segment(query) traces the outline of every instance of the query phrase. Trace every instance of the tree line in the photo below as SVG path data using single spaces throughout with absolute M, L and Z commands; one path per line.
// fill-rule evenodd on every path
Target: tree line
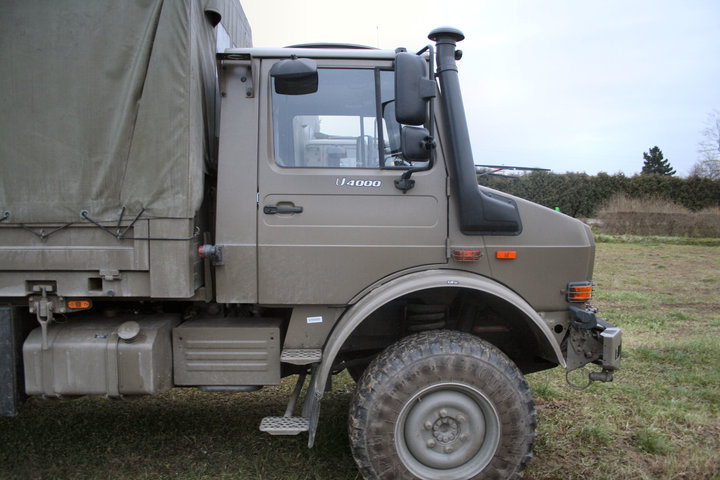
M 720 180 L 695 176 L 684 178 L 669 175 L 647 174 L 628 177 L 620 173 L 612 175 L 602 172 L 595 176 L 582 173 L 571 173 L 559 174 L 542 171 L 538 171 L 516 177 L 479 176 L 478 181 L 482 185 L 526 199 L 553 209 L 557 208 L 562 212 L 575 217 L 594 217 L 608 200 L 618 194 L 623 194 L 631 198 L 656 198 L 668 200 L 685 207 L 692 211 L 698 211 L 708 207 L 717 207 L 720 203 Z

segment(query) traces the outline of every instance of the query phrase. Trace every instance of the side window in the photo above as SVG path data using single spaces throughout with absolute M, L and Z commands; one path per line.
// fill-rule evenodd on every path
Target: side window
M 396 165 L 396 158 L 399 154 L 399 126 L 394 120 L 394 72 L 368 69 L 320 69 L 318 71 L 318 89 L 315 93 L 304 95 L 284 95 L 273 92 L 272 102 L 275 156 L 276 164 L 287 167 L 322 168 L 379 168 Z M 388 117 L 387 123 L 382 117 Z

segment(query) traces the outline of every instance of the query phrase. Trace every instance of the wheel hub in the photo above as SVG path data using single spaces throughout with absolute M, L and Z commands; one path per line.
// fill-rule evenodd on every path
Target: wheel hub
M 453 418 L 445 416 L 438 419 L 433 426 L 432 431 L 433 437 L 443 444 L 447 444 L 454 441 L 458 437 L 459 431 L 458 422 Z
M 499 422 L 491 404 L 480 392 L 471 387 L 445 384 L 433 386 L 417 394 L 405 407 L 400 419 L 403 423 L 402 430 L 397 433 L 402 436 L 399 451 L 406 453 L 404 461 L 412 470 L 423 471 L 427 469 L 444 471 L 457 470 L 463 471 L 470 465 L 475 465 L 471 469 L 490 461 L 499 441 Z

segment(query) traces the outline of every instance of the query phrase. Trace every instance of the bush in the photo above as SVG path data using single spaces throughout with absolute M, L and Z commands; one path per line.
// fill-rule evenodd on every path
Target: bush
M 692 211 L 699 211 L 705 208 L 718 206 L 720 201 L 720 181 L 696 176 L 685 178 L 663 175 L 636 175 L 628 178 L 622 174 L 611 175 L 602 172 L 595 176 L 579 173 L 558 174 L 547 172 L 533 172 L 516 177 L 506 178 L 489 176 L 482 176 L 478 178 L 480 184 L 535 202 L 550 208 L 558 207 L 562 212 L 572 216 L 589 218 L 594 217 L 608 200 L 618 194 L 624 194 L 630 198 L 658 198 L 678 204 Z

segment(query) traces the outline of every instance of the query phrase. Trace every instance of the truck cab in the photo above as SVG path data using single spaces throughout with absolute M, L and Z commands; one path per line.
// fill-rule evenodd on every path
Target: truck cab
M 222 250 L 222 261 L 214 260 L 216 302 L 301 308 L 307 318 L 329 317 L 330 321 L 303 324 L 302 339 L 286 336 L 286 347 L 321 349 L 337 320 L 370 293 L 413 278 L 431 279 L 361 321 L 342 350 L 384 348 L 389 334 L 401 338 L 411 322 L 413 332 L 436 326 L 468 329 L 492 338 L 528 372 L 566 363 L 561 344 L 571 327 L 568 305 L 584 306 L 590 295 L 576 295 L 573 290 L 590 289 L 595 245 L 588 225 L 539 205 L 478 186 L 462 105 L 458 87 L 438 89 L 427 73 L 431 56 L 376 49 L 315 45 L 278 49 L 232 49 L 219 56 L 221 114 L 215 246 Z M 306 58 L 314 64 L 315 86 L 310 92 L 276 89 L 279 81 L 291 86 L 294 80 L 277 80 L 272 70 Z M 396 118 L 397 91 L 409 90 L 404 83 L 425 81 L 419 126 L 404 124 Z M 395 78 L 399 56 L 420 58 L 420 74 L 416 79 Z M 457 318 L 470 305 L 492 314 L 481 321 Z M 420 316 L 406 311 L 431 306 L 438 310 L 424 327 Z M 410 172 L 412 188 L 400 188 L 397 183 Z M 402 322 L 389 320 L 387 310 L 401 311 Z M 407 132 L 426 132 L 410 141 Z M 319 331 L 313 341 L 305 330 Z M 294 316 L 291 326 L 306 319 Z M 454 274 L 470 280 L 449 280 Z M 459 38 L 451 30 L 448 38 Z

